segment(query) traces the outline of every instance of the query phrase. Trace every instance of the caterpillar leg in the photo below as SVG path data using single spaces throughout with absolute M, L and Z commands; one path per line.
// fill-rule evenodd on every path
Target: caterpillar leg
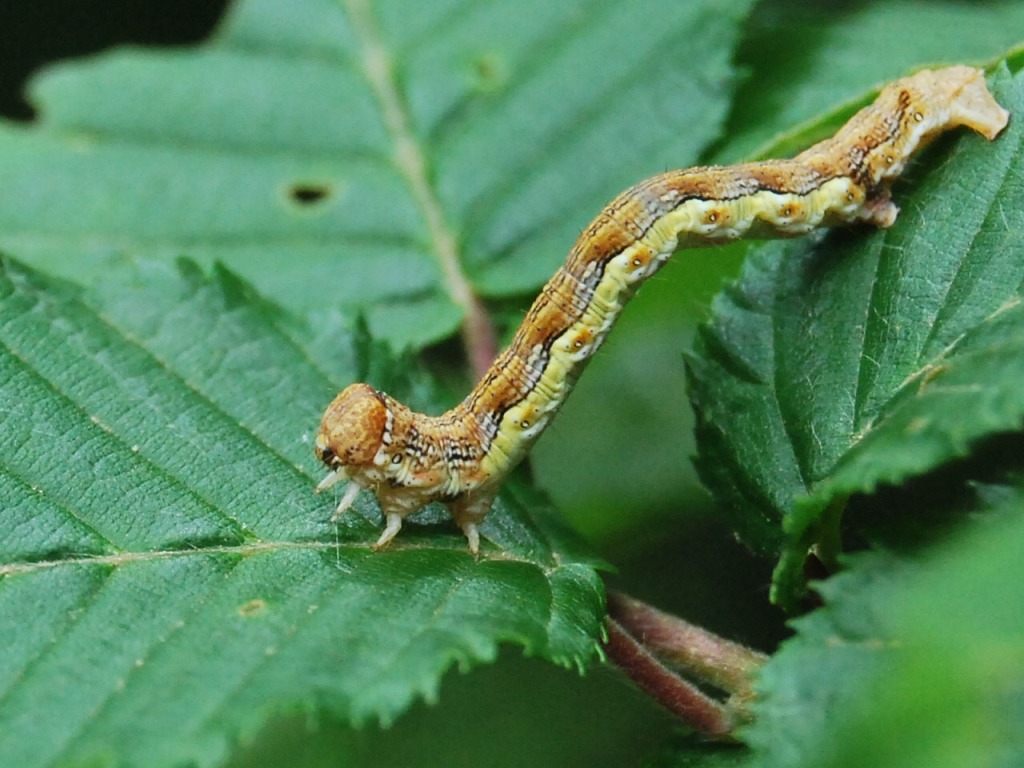
M 350 482 L 346 489 L 344 494 L 335 511 L 330 518 L 332 522 L 337 521 L 349 508 L 362 488 L 357 482 Z
M 386 513 L 386 526 L 380 537 L 374 546 L 374 549 L 379 551 L 388 545 L 400 531 L 402 526 L 402 515 L 398 513 Z
M 866 202 L 863 217 L 865 221 L 880 228 L 888 228 L 894 224 L 899 212 L 899 208 L 890 198 L 887 190 L 877 197 Z
M 470 551 L 474 555 L 479 555 L 479 525 L 484 519 L 490 510 L 497 492 L 492 490 L 481 494 L 468 494 L 448 504 L 454 519 L 461 529 L 466 537 Z
M 479 534 L 477 522 L 466 522 L 460 525 L 460 526 L 467 539 L 470 552 L 475 556 L 479 554 Z
M 316 487 L 314 491 L 315 493 L 319 493 L 334 486 L 338 482 L 346 478 L 347 476 L 343 468 L 341 468 L 330 471 L 326 477 L 324 477 Z

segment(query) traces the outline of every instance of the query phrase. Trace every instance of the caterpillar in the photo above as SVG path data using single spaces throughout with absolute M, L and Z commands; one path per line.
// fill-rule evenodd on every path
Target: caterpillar
M 327 407 L 315 440 L 314 453 L 330 470 L 315 489 L 319 492 L 346 478 L 349 482 L 332 520 L 345 513 L 361 489 L 370 489 L 378 500 L 387 522 L 375 548 L 385 547 L 400 531 L 403 519 L 433 501 L 446 505 L 475 555 L 479 550 L 479 526 L 492 506 L 502 480 L 524 456 L 569 395 L 573 385 L 640 284 L 681 248 L 711 245 L 745 237 L 787 237 L 805 234 L 816 228 L 860 222 L 888 228 L 899 212 L 890 197 L 890 186 L 916 150 L 939 134 L 963 125 L 992 140 L 1004 129 L 1010 115 L 991 97 L 981 71 L 964 65 L 935 70 L 925 70 L 887 85 L 874 102 L 853 116 L 836 134 L 790 159 L 670 171 L 644 180 L 615 197 L 583 231 L 565 261 L 540 292 L 508 347 L 500 354 L 465 400 L 441 416 L 416 413 L 390 396 L 362 382 L 346 387 Z

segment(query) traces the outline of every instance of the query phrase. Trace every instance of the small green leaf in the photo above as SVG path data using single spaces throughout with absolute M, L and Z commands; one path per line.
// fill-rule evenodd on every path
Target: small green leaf
M 992 496 L 1000 498 L 941 546 L 907 555 L 888 550 L 855 556 L 847 571 L 817 586 L 827 606 L 793 623 L 798 632 L 761 671 L 754 723 L 742 734 L 759 755 L 758 765 L 785 768 L 870 765 L 875 768 L 915 765 L 940 767 L 1020 765 L 1024 756 L 1024 607 L 1019 590 L 1011 586 L 1024 555 L 1024 494 L 1019 487 Z
M 562 664 L 583 666 L 595 657 L 604 592 L 592 563 L 552 517 L 538 493 L 513 481 L 482 530 L 499 547 L 474 560 L 456 529 L 436 511 L 420 516 L 387 553 L 371 552 L 379 518 L 372 499 L 363 497 L 337 527 L 329 523 L 332 501 L 311 493 L 320 471 L 308 444 L 323 406 L 358 361 L 359 340 L 340 323 L 317 343 L 300 326 L 224 269 L 208 279 L 187 263 L 180 278 L 164 267 L 142 274 L 130 292 L 112 285 L 91 296 L 4 259 L 0 273 L 0 499 L 0 623 L 7 628 L 0 663 L 0 733 L 0 764 L 24 767 L 77 764 L 114 757 L 122 765 L 218 764 L 234 736 L 286 707 L 320 708 L 351 721 L 392 720 L 417 697 L 436 698 L 440 676 L 453 662 L 465 667 L 493 659 L 502 641 Z
M 896 483 L 966 454 L 977 440 L 997 432 L 1019 429 L 1024 417 L 1024 396 L 1019 385 L 1024 369 L 1024 312 L 1019 305 L 1024 276 L 1024 128 L 1017 119 L 992 145 L 968 135 L 925 156 L 913 180 L 894 191 L 903 211 L 893 228 L 876 232 L 841 231 L 794 243 L 772 244 L 754 251 L 737 285 L 715 300 L 713 321 L 702 330 L 690 365 L 700 444 L 699 468 L 709 485 L 733 507 L 737 528 L 760 550 L 786 552 L 777 574 L 776 597 L 787 603 L 799 589 L 801 568 L 811 533 L 826 511 L 853 493 L 871 492 L 879 483 Z M 996 97 L 1015 115 L 1024 114 L 1024 75 L 1012 79 L 1004 73 L 996 81 Z

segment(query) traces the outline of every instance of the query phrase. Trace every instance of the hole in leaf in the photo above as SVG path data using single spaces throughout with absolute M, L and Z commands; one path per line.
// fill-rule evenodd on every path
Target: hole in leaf
M 312 206 L 322 202 L 330 197 L 332 189 L 328 184 L 320 183 L 316 183 L 299 182 L 293 184 L 289 187 L 288 194 L 290 199 L 301 206 Z

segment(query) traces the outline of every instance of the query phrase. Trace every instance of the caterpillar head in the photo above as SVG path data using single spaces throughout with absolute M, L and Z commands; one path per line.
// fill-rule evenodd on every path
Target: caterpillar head
M 314 445 L 314 450 L 317 457 L 333 470 L 349 467 L 359 467 L 371 464 L 385 439 L 390 416 L 381 393 L 366 384 L 353 384 L 339 393 L 326 409 Z

